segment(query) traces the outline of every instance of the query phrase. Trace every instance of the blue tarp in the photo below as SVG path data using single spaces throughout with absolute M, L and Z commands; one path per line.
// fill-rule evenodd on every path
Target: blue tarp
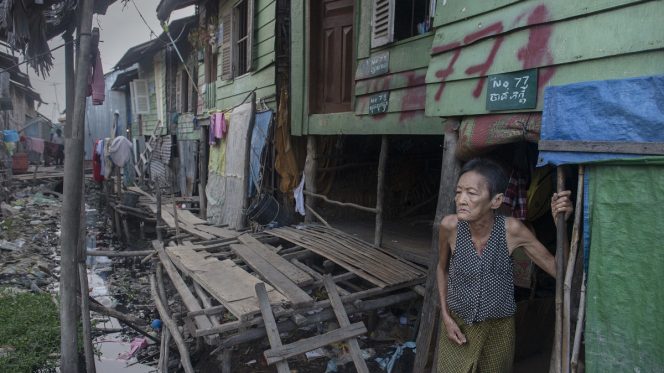
M 270 110 L 261 112 L 257 112 L 255 116 L 255 123 L 252 134 L 251 141 L 250 168 L 251 166 L 250 179 L 250 188 L 249 195 L 250 197 L 255 195 L 257 188 L 256 186 L 259 185 L 262 177 L 261 162 L 261 157 L 269 131 L 269 127 L 272 120 L 273 112 Z
M 15 130 L 3 130 L 3 136 L 4 142 L 18 142 L 19 140 L 19 135 L 17 131 Z
M 541 140 L 603 141 L 644 142 L 664 142 L 664 76 L 649 76 L 629 79 L 585 82 L 560 86 L 546 87 L 544 95 L 544 107 L 542 116 Z M 633 155 L 605 153 L 552 152 L 543 150 L 539 156 L 538 167 L 547 164 L 557 165 L 573 163 L 578 164 L 610 159 L 638 157 L 643 155 Z

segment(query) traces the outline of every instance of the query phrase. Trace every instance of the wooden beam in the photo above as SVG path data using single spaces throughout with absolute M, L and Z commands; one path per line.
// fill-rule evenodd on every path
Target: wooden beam
M 577 141 L 555 140 L 539 140 L 538 147 L 540 151 L 569 152 L 611 153 L 626 154 L 655 155 L 664 155 L 664 143 L 660 142 L 630 142 L 608 141 Z
M 256 294 L 258 299 L 261 312 L 263 318 L 268 339 L 272 348 L 278 348 L 282 346 L 282 344 L 277 326 L 270 304 L 267 292 L 264 283 L 256 283 L 255 288 Z M 287 362 L 283 361 L 277 364 L 278 373 L 290 373 L 290 369 Z
M 565 255 L 564 254 L 567 228 L 566 230 L 565 213 L 556 214 L 556 251 L 555 255 L 556 273 L 555 313 L 555 329 L 553 351 L 551 357 L 551 362 L 549 371 L 552 373 L 562 373 L 562 349 L 563 339 L 562 335 L 563 323 L 563 296 L 564 264 Z M 557 166 L 557 192 L 559 193 L 565 190 L 565 181 L 564 168 L 561 166 Z
M 193 312 L 202 310 L 202 309 L 198 300 L 189 289 L 164 250 L 163 245 L 160 241 L 155 240 L 152 243 L 158 253 L 161 263 L 181 298 L 188 311 Z M 198 328 L 209 328 L 213 326 L 209 319 L 204 315 L 194 316 L 194 320 Z
M 257 254 L 267 261 L 280 272 L 286 276 L 299 286 L 307 285 L 313 281 L 312 276 L 281 257 L 272 250 L 271 247 L 261 242 L 249 234 L 244 234 L 238 237 L 239 241 L 246 246 L 251 248 Z
M 287 297 L 295 308 L 308 305 L 313 303 L 313 299 L 305 292 L 264 258 L 257 254 L 255 250 L 251 247 L 246 245 L 242 245 L 232 244 L 231 247 L 243 260 L 263 278 Z
M 389 140 L 387 135 L 381 135 L 381 145 L 379 159 L 377 179 L 377 196 L 374 239 L 374 246 L 380 247 L 382 243 L 383 219 L 383 211 L 385 188 L 385 179 L 387 159 L 389 150 Z
M 325 334 L 299 340 L 291 344 L 273 348 L 263 352 L 268 364 L 273 364 L 294 356 L 334 343 L 358 336 L 366 333 L 367 329 L 362 322 L 358 322 L 345 327 L 341 327 Z
M 329 274 L 324 277 L 324 284 L 328 294 L 334 312 L 337 318 L 340 327 L 348 327 L 351 325 L 340 297 L 337 291 L 336 285 Z M 360 348 L 356 338 L 352 338 L 345 341 L 349 346 L 351 355 L 358 373 L 369 373 L 366 363 L 362 357 Z
M 445 215 L 455 212 L 454 201 L 456 181 L 460 170 L 460 164 L 455 155 L 458 137 L 458 133 L 454 131 L 445 133 L 442 164 L 436 213 L 432 235 L 430 263 L 425 289 L 424 301 L 421 315 L 419 319 L 419 329 L 416 342 L 418 347 L 413 370 L 414 373 L 424 373 L 431 349 L 431 345 L 438 331 L 434 327 L 440 315 L 439 308 L 440 304 L 438 294 L 436 280 L 436 272 L 439 258 L 438 243 L 440 222 Z
M 306 150 L 307 148 L 304 170 L 305 184 L 303 193 L 308 195 L 316 197 L 318 192 L 316 182 L 318 164 L 317 157 L 317 138 L 311 135 L 307 137 L 307 141 Z M 310 223 L 314 221 L 312 212 L 307 213 L 305 212 L 305 223 Z M 308 203 L 312 209 L 316 209 L 316 201 L 311 199 Z M 328 197 L 324 197 L 325 201 Z
M 159 314 L 165 326 L 169 331 L 177 347 L 180 354 L 180 361 L 186 373 L 195 373 L 192 365 L 187 347 L 182 337 L 176 324 L 170 316 L 166 307 L 162 303 L 157 293 L 156 286 L 155 276 L 151 273 L 150 280 L 151 294 L 157 308 Z

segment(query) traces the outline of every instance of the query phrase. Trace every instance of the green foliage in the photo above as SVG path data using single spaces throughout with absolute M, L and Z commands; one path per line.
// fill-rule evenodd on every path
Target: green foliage
M 59 316 L 57 307 L 48 294 L 39 294 L 25 293 L 13 294 L 6 291 L 0 290 L 0 352 L 0 372 L 28 373 L 54 367 L 58 360 L 60 341 Z

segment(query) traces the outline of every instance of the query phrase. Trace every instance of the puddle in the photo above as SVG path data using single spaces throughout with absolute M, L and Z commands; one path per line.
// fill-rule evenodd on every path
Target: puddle
M 92 313 L 92 321 L 94 333 L 99 336 L 93 338 L 93 344 L 97 353 L 95 359 L 96 373 L 116 373 L 120 371 L 130 373 L 141 373 L 156 372 L 156 367 L 139 363 L 136 356 L 140 351 L 130 357 L 132 337 L 122 333 L 123 326 L 114 318 Z M 88 286 L 92 297 L 104 306 L 110 308 L 122 308 L 121 302 L 113 296 L 110 288 L 114 265 L 113 260 L 105 256 L 90 256 L 86 259 L 88 278 Z M 87 199 L 85 208 L 86 216 L 86 249 L 91 251 L 98 250 L 114 250 L 118 242 L 113 240 L 105 215 L 88 205 L 99 206 L 99 195 L 97 191 L 86 193 Z

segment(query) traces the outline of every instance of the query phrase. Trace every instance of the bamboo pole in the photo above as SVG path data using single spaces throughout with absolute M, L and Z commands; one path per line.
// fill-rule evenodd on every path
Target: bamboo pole
M 312 214 L 321 222 L 326 226 L 326 227 L 331 228 L 330 224 L 319 214 L 308 205 L 310 204 L 305 204 L 306 209 Z
M 159 241 L 163 241 L 163 239 L 161 230 L 162 226 L 161 211 L 161 201 L 162 197 L 161 193 L 161 189 L 159 181 L 157 181 L 156 184 L 156 230 L 157 238 Z
M 381 145 L 379 159 L 377 179 L 377 194 L 375 223 L 374 242 L 374 246 L 380 247 L 382 243 L 383 221 L 384 193 L 385 195 L 385 179 L 386 167 L 389 149 L 389 140 L 387 135 L 381 135 Z
M 583 331 L 584 320 L 585 316 L 586 296 L 586 273 L 584 269 L 581 287 L 577 322 L 575 331 L 574 342 L 572 351 L 571 364 L 571 372 L 576 373 L 578 370 L 578 363 L 580 347 Z
M 571 292 L 572 282 L 576 264 L 576 259 L 578 255 L 578 247 L 580 236 L 580 229 L 583 201 L 584 166 L 579 165 L 578 170 L 578 181 L 574 220 L 572 234 L 572 239 L 564 283 L 563 313 L 562 346 L 562 372 L 569 373 L 570 367 L 570 349 L 571 327 L 570 312 L 571 314 Z
M 555 257 L 556 267 L 556 284 L 555 307 L 556 316 L 555 319 L 555 329 L 554 342 L 550 372 L 555 373 L 562 373 L 562 351 L 563 337 L 562 333 L 563 325 L 563 294 L 564 264 L 565 255 L 564 254 L 566 237 L 565 216 L 565 212 L 556 215 L 556 229 L 557 233 L 556 240 L 556 253 Z M 557 166 L 557 192 L 559 193 L 565 190 L 564 180 L 565 181 L 564 170 L 562 166 Z
M 60 369 L 64 372 L 78 372 L 77 315 L 77 295 L 78 271 L 77 261 L 78 243 L 80 224 L 80 200 L 84 193 L 82 187 L 84 152 L 84 126 L 88 72 L 91 61 L 91 32 L 93 9 L 93 0 L 83 0 L 80 4 L 78 31 L 79 47 L 77 58 L 77 74 L 75 74 L 74 99 L 71 106 L 67 107 L 67 121 L 71 130 L 71 137 L 65 137 L 65 167 L 64 174 L 62 214 L 60 295 L 61 348 Z M 70 74 L 69 79 L 74 78 Z
M 189 356 L 189 354 L 187 347 L 178 329 L 177 325 L 169 315 L 168 311 L 161 301 L 157 293 L 155 276 L 153 273 L 150 277 L 151 294 L 163 323 L 173 337 L 173 339 L 177 346 L 180 356 L 181 363 L 186 373 L 195 373 Z
M 329 199 L 326 195 L 318 194 L 305 190 L 302 192 L 306 195 L 319 198 L 330 204 L 345 207 L 351 207 L 360 210 L 372 213 L 376 213 L 378 211 L 374 208 L 359 205 L 352 203 L 346 203 L 333 200 Z M 310 200 L 309 203 L 311 205 L 313 200 Z M 306 181 L 307 185 L 310 181 Z M 309 222 L 313 221 L 312 218 Z
M 201 136 L 199 150 L 199 204 L 200 208 L 199 213 L 200 217 L 205 220 L 207 219 L 207 200 L 206 193 L 208 166 L 208 131 L 205 127 L 201 127 Z
M 251 112 L 250 119 L 248 124 L 247 135 L 245 146 L 244 175 L 245 179 L 242 188 L 242 194 L 243 198 L 242 203 L 242 218 L 240 224 L 237 228 L 242 228 L 247 227 L 248 223 L 246 211 L 247 212 L 250 202 L 249 194 L 251 181 L 251 142 L 255 123 L 256 101 L 256 95 L 255 91 L 250 93 Z

